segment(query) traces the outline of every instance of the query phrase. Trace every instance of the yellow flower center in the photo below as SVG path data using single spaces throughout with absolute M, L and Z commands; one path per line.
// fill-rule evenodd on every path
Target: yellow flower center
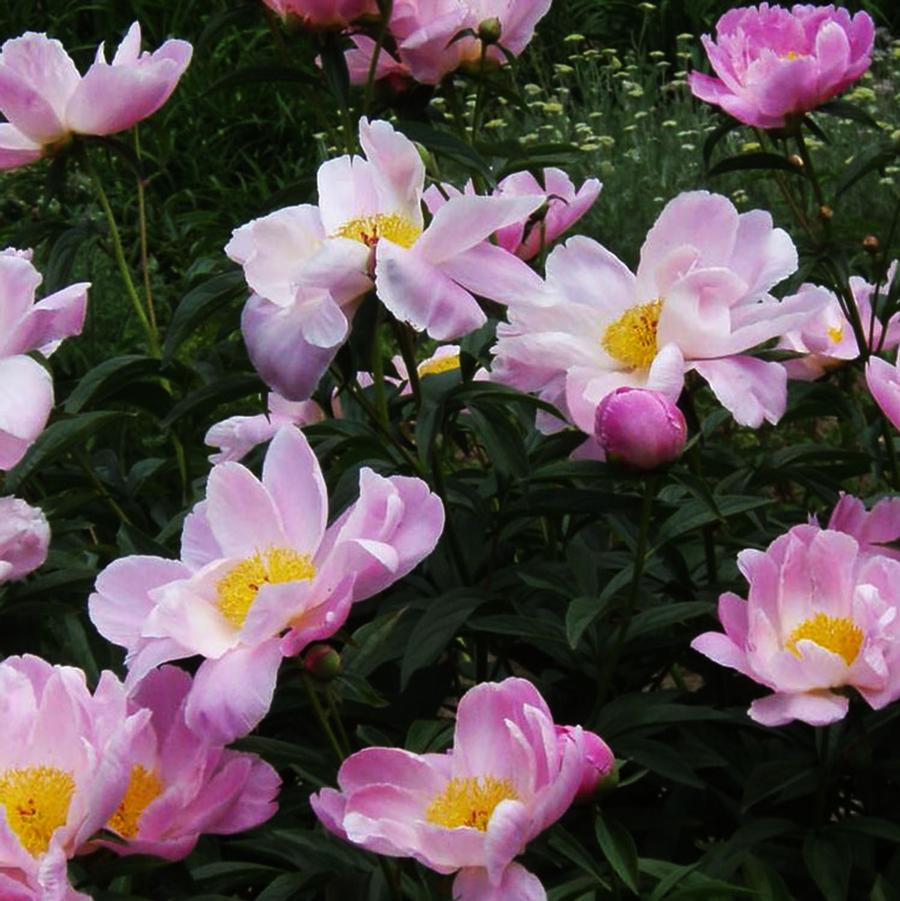
M 217 584 L 218 607 L 225 618 L 236 628 L 241 628 L 261 587 L 266 584 L 282 584 L 294 581 L 309 580 L 315 577 L 316 571 L 308 554 L 300 554 L 288 548 L 273 547 L 241 562 L 228 572 Z
M 107 824 L 107 828 L 126 839 L 132 839 L 138 834 L 138 822 L 144 811 L 162 792 L 162 783 L 154 772 L 138 764 L 132 767 L 129 783 L 121 802 Z
M 426 361 L 420 364 L 417 368 L 418 375 L 421 377 L 432 374 L 438 374 L 460 369 L 460 353 L 443 357 Z
M 343 237 L 358 241 L 372 248 L 381 237 L 405 248 L 411 247 L 421 234 L 421 228 L 398 214 L 379 214 L 355 218 L 348 221 L 335 233 L 335 237 Z
M 803 657 L 797 645 L 800 640 L 808 640 L 842 657 L 849 667 L 858 656 L 864 637 L 863 631 L 850 618 L 832 617 L 820 612 L 802 622 L 791 632 L 785 645 L 787 649 L 797 657 Z
M 842 340 L 844 331 L 842 326 L 832 326 L 827 329 L 827 334 L 831 341 L 836 344 Z
M 17 769 L 9 769 L 0 773 L 0 803 L 5 809 L 7 823 L 25 849 L 35 858 L 47 852 L 53 832 L 67 822 L 70 803 L 75 790 L 75 781 L 71 773 L 54 767 L 40 766 Z
M 518 800 L 518 796 L 511 781 L 490 776 L 478 777 L 454 778 L 450 780 L 443 792 L 436 796 L 426 810 L 426 818 L 429 823 L 448 828 L 470 827 L 485 832 L 494 810 L 503 800 Z
M 601 340 L 601 346 L 612 357 L 630 369 L 648 369 L 657 353 L 657 328 L 663 305 L 662 299 L 657 299 L 649 303 L 637 305 L 628 309 L 616 320 L 607 327 Z

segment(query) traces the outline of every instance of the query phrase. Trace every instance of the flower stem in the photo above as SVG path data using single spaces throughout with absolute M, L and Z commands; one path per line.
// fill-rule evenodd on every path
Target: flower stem
M 301 679 L 320 726 L 337 758 L 339 762 L 343 762 L 346 757 L 329 722 L 327 716 L 311 683 L 311 677 L 305 672 L 301 672 Z
M 364 94 L 364 109 L 367 114 L 370 113 L 379 59 L 387 33 L 393 9 L 393 0 L 384 0 L 378 4 L 381 15 L 381 19 L 368 71 Z
M 139 221 L 141 263 L 143 282 L 149 322 L 154 332 L 158 332 L 149 268 L 148 235 L 145 196 L 145 184 L 142 174 L 139 174 L 137 180 Z M 135 152 L 139 162 L 141 158 L 141 147 L 138 126 L 134 130 L 134 138 Z

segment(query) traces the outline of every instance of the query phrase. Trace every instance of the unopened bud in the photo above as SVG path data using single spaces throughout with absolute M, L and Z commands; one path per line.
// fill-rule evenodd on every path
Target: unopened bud
M 865 251 L 871 254 L 877 253 L 880 249 L 880 240 L 874 235 L 870 234 L 865 237 L 862 242 L 862 245 Z
M 799 170 L 803 170 L 805 166 L 803 159 L 797 154 L 791 154 L 788 158 L 788 162 L 794 167 Z
M 819 207 L 819 217 L 823 220 L 829 220 L 833 218 L 834 214 L 833 208 L 828 205 L 824 204 Z
M 478 27 L 478 38 L 485 44 L 495 44 L 499 42 L 502 30 L 502 26 L 498 17 L 491 17 L 481 21 Z
M 325 682 L 333 680 L 341 673 L 342 663 L 340 654 L 333 648 L 326 644 L 315 644 L 307 652 L 304 657 L 303 664 L 305 670 L 316 679 Z
M 576 803 L 586 803 L 593 799 L 601 786 L 615 768 L 615 761 L 611 750 L 604 740 L 589 730 L 581 729 L 581 743 L 583 754 L 581 765 L 581 780 L 575 798 Z M 570 726 L 556 725 L 554 728 L 561 751 L 565 742 L 571 740 L 576 728 Z

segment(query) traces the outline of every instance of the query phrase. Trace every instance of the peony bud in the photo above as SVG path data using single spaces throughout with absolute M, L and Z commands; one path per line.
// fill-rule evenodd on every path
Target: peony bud
M 592 800 L 602 782 L 614 771 L 615 763 L 614 757 L 608 745 L 596 734 L 587 730 L 582 730 L 582 739 L 584 751 L 581 781 L 575 797 L 575 803 L 584 803 Z M 574 730 L 571 726 L 555 725 L 557 741 L 561 741 Z
M 43 512 L 14 497 L 2 497 L 0 501 L 0 583 L 6 581 L 20 579 L 41 566 L 46 559 L 50 538 L 50 529 Z
M 687 433 L 684 416 L 674 402 L 661 393 L 647 389 L 620 387 L 604 397 L 597 410 L 595 422 L 595 436 L 609 459 L 639 469 L 648 470 L 676 460 L 684 449 Z
M 478 27 L 478 38 L 485 44 L 494 44 L 498 43 L 501 37 L 502 27 L 500 19 L 496 17 L 492 17 L 482 20 Z
M 331 681 L 340 674 L 342 667 L 342 660 L 340 654 L 333 648 L 326 644 L 314 644 L 305 654 L 303 664 L 306 671 L 315 678 L 324 682 Z

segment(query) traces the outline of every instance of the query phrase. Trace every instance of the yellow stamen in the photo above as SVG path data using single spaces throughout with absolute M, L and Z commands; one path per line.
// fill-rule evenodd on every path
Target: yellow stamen
M 616 320 L 607 327 L 601 341 L 602 348 L 612 357 L 630 369 L 648 369 L 657 353 L 657 328 L 663 305 L 662 299 L 657 299 L 651 302 L 634 306 L 627 310 Z
M 372 248 L 382 237 L 404 248 L 410 248 L 421 234 L 422 228 L 398 214 L 378 214 L 352 219 L 347 222 L 335 233 L 335 237 L 343 237 L 359 241 Z
M 792 61 L 798 59 L 803 55 L 798 52 L 793 50 L 791 50 L 781 56 L 782 59 L 787 59 Z
M 494 810 L 503 800 L 518 800 L 518 796 L 511 781 L 490 776 L 451 779 L 442 793 L 436 796 L 426 810 L 426 818 L 429 823 L 448 828 L 470 827 L 485 832 Z
M 309 556 L 286 548 L 273 547 L 241 562 L 226 574 L 217 584 L 218 607 L 225 618 L 236 628 L 242 627 L 260 588 L 265 584 L 281 584 L 294 581 L 309 580 L 315 577 L 316 571 Z
M 418 376 L 422 377 L 426 375 L 443 373 L 460 369 L 460 353 L 425 361 L 417 367 Z
M 808 640 L 842 657 L 849 667 L 858 656 L 865 633 L 848 617 L 831 617 L 824 613 L 820 612 L 803 621 L 791 632 L 784 646 L 797 657 L 802 657 L 802 652 L 797 646 L 799 641 Z
M 827 334 L 831 341 L 836 344 L 840 342 L 843 338 L 844 330 L 842 326 L 832 326 L 827 329 Z
M 70 803 L 75 790 L 75 781 L 71 773 L 53 767 L 39 766 L 19 769 L 9 769 L 0 773 L 0 803 L 5 809 L 7 823 L 27 852 L 36 858 L 45 853 L 48 849 L 53 832 L 67 822 Z
M 107 828 L 126 839 L 133 839 L 138 833 L 138 823 L 145 809 L 161 794 L 163 786 L 156 774 L 139 764 L 132 767 L 129 783 L 124 796 L 117 809 L 107 823 Z

